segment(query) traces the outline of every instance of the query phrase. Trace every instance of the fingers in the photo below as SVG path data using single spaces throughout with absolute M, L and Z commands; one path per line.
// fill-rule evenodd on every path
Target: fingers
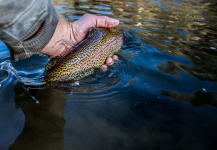
M 117 55 L 113 55 L 112 57 L 108 57 L 105 62 L 105 64 L 103 64 L 100 68 L 100 72 L 103 73 L 107 71 L 108 70 L 108 66 L 110 66 L 114 65 L 115 61 L 117 61 L 119 59 Z
M 94 27 L 103 27 L 108 28 L 117 26 L 119 24 L 119 20 L 118 20 L 111 18 L 110 18 L 106 16 L 96 16 L 94 22 Z
M 108 57 L 105 62 L 106 65 L 108 66 L 112 66 L 114 63 L 114 59 L 113 61 L 112 57 Z
M 100 68 L 100 72 L 103 73 L 107 71 L 108 69 L 108 68 L 104 63 Z
M 113 55 L 112 58 L 115 62 L 116 61 L 119 59 L 117 55 Z
M 114 65 L 115 61 L 117 61 L 119 59 L 117 55 L 113 55 L 112 57 L 108 57 L 105 62 L 105 63 L 107 66 L 111 66 Z
M 83 20 L 90 20 L 91 22 L 91 24 L 89 24 L 89 27 L 106 27 L 104 28 L 114 27 L 118 25 L 119 24 L 119 20 L 111 18 L 106 16 L 102 16 L 90 14 L 86 14 L 80 19 Z
M 119 20 L 114 19 L 106 16 L 102 16 L 90 14 L 85 14 L 78 20 L 72 23 L 72 33 L 73 37 L 77 43 L 81 42 L 86 36 L 88 34 L 91 27 L 103 27 L 108 28 L 117 26 L 119 24 Z

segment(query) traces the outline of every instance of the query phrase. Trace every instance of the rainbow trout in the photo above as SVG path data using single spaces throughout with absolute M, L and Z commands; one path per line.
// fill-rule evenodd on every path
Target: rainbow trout
M 51 59 L 51 61 L 46 65 L 45 70 L 45 75 L 43 79 L 43 82 L 50 83 L 55 82 L 59 82 L 76 81 L 89 75 L 93 73 L 94 73 L 95 69 L 100 67 L 105 61 L 107 57 L 111 56 L 120 49 L 123 43 L 123 39 L 121 31 L 117 28 L 92 28 L 86 39 L 80 43 L 77 47 L 64 57 L 57 59 Z

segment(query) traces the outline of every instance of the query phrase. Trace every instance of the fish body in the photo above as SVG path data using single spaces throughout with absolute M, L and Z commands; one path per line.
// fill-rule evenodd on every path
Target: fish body
M 95 69 L 100 67 L 105 61 L 107 57 L 111 56 L 120 49 L 123 43 L 123 39 L 121 31 L 117 28 L 92 28 L 86 39 L 80 43 L 77 47 L 65 56 L 61 58 L 52 60 L 47 64 L 45 68 L 46 74 L 43 79 L 44 82 L 59 82 L 76 81 L 89 75 L 93 73 L 94 73 Z

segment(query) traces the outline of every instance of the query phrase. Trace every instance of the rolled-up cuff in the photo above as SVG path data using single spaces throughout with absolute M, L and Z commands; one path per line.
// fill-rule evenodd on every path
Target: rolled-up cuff
M 14 24 L 9 26 L 5 28 L 1 31 L 1 39 L 6 43 L 10 50 L 12 58 L 16 61 L 20 59 L 24 59 L 29 57 L 34 54 L 40 52 L 48 43 L 52 37 L 55 31 L 58 22 L 58 18 L 54 8 L 51 4 L 52 3 L 48 2 L 48 5 L 43 9 L 37 13 L 37 9 L 32 12 L 37 14 L 31 16 L 31 11 L 28 11 L 28 15 L 23 15 L 22 20 L 25 20 L 25 16 L 28 21 L 23 24 L 21 24 L 20 20 L 16 21 Z M 25 24 L 27 23 L 28 25 Z

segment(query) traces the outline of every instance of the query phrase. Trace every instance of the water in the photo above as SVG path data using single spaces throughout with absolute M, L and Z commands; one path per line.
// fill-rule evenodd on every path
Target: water
M 79 88 L 65 90 L 52 88 L 37 90 L 29 90 L 31 95 L 35 96 L 39 103 L 32 99 L 18 83 L 16 78 L 7 67 L 7 63 L 3 65 L 10 57 L 7 47 L 0 42 L 1 65 L 0 84 L 0 150 L 13 149 L 32 149 L 83 150 L 102 149 L 157 150 L 174 149 L 183 150 L 212 150 L 216 149 L 217 127 L 217 68 L 217 16 L 216 1 L 199 0 L 163 0 L 107 1 L 86 1 L 52 0 L 55 7 L 65 19 L 72 21 L 79 19 L 85 13 L 101 14 L 120 19 L 120 27 L 127 31 L 127 42 L 122 48 L 120 54 L 120 60 L 104 74 L 93 75 L 81 81 Z M 16 62 L 10 61 L 21 78 L 27 80 L 37 78 L 42 72 L 48 58 L 41 55 L 36 55 L 29 59 Z

